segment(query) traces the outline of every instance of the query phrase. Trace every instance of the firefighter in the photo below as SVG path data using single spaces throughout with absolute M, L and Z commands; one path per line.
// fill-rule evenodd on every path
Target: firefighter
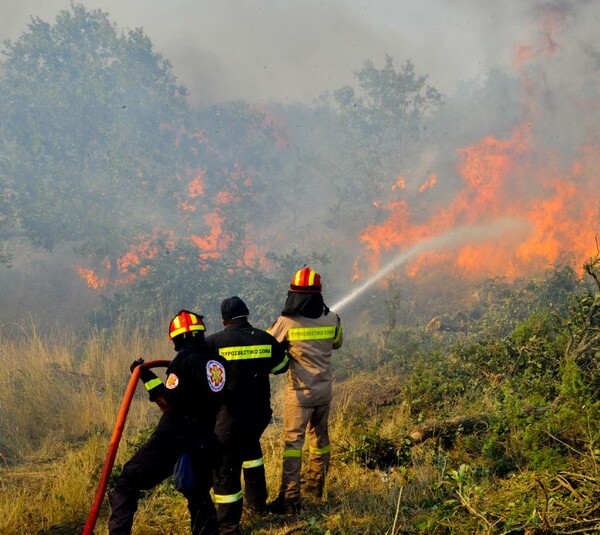
M 136 366 L 141 366 L 140 377 L 149 393 L 150 401 L 157 403 L 163 413 L 151 437 L 133 456 L 125 465 L 110 498 L 111 514 L 109 521 L 109 531 L 111 535 L 130 534 L 141 490 L 149 490 L 173 474 L 176 463 L 183 455 L 192 464 L 196 483 L 184 491 L 190 510 L 192 534 L 217 535 L 218 531 L 215 508 L 210 496 L 210 489 L 212 485 L 212 472 L 216 463 L 218 444 L 214 431 L 216 416 L 224 398 L 226 379 L 226 362 L 218 354 L 210 352 L 204 337 L 205 327 L 201 315 L 182 309 L 170 322 L 169 334 L 177 354 L 166 370 L 167 377 L 164 384 L 151 370 L 143 366 L 143 359 L 134 360 L 129 369 L 133 372 Z
M 245 500 L 250 509 L 259 512 L 265 512 L 267 493 L 264 464 L 260 438 L 271 419 L 269 373 L 278 374 L 287 371 L 288 361 L 286 348 L 265 331 L 252 326 L 248 321 L 249 311 L 245 303 L 237 295 L 223 300 L 221 307 L 224 329 L 207 337 L 206 341 L 209 348 L 219 353 L 228 362 L 227 401 L 218 414 L 215 431 L 221 444 L 221 463 L 215 472 L 214 491 L 220 535 L 238 534 L 243 505 L 241 478 L 243 470 Z
M 301 480 L 302 452 L 306 436 L 308 434 L 308 470 L 303 492 L 321 499 L 330 458 L 330 445 L 328 431 L 328 419 L 332 394 L 331 353 L 342 346 L 342 325 L 338 315 L 330 311 L 323 301 L 321 279 L 318 273 L 307 266 L 296 272 L 292 280 L 284 308 L 280 316 L 268 330 L 279 342 L 288 342 L 289 368 L 284 398 L 284 443 L 282 481 L 278 497 L 267 505 L 267 511 L 276 514 L 291 514 L 299 511 L 301 506 Z

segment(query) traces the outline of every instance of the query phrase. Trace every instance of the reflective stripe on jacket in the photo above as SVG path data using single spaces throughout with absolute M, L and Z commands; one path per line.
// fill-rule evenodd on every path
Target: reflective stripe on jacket
M 287 341 L 290 363 L 284 402 L 302 406 L 314 406 L 330 403 L 332 395 L 331 355 L 333 349 L 337 349 L 342 346 L 343 339 L 341 322 L 338 315 L 332 312 L 313 319 L 302 316 L 280 316 L 268 331 L 280 342 Z

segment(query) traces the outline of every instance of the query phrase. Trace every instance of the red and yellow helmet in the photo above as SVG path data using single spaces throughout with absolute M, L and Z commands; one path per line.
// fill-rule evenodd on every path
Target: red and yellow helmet
M 291 282 L 290 291 L 294 292 L 315 293 L 319 293 L 322 291 L 322 287 L 320 275 L 310 268 L 308 267 L 304 267 L 296 272 Z
M 171 321 L 169 327 L 169 335 L 172 340 L 177 336 L 195 331 L 205 331 L 205 327 L 202 321 L 203 316 L 194 313 L 186 310 L 181 310 Z

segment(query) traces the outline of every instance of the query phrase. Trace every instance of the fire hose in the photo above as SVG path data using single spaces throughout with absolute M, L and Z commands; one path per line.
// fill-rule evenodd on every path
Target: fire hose
M 169 365 L 171 361 L 167 360 L 154 360 L 145 362 L 133 370 L 118 413 L 116 421 L 110 441 L 108 451 L 93 503 L 81 535 L 92 535 L 108 483 L 127 416 L 137 385 L 140 375 L 140 367 L 146 368 L 165 367 Z

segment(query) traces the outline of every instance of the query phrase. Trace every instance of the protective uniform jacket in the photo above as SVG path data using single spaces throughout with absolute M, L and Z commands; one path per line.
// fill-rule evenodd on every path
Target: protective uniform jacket
M 219 533 L 223 535 L 238 535 L 244 500 L 254 510 L 264 510 L 267 497 L 265 470 L 260 438 L 271 419 L 270 391 L 269 374 L 287 371 L 287 352 L 281 344 L 266 332 L 255 328 L 244 319 L 225 325 L 225 329 L 206 338 L 207 346 L 227 360 L 227 394 L 225 403 L 218 414 L 215 430 L 221 446 L 221 462 L 216 471 L 213 490 L 216 504 Z M 242 493 L 241 478 L 243 472 L 245 487 Z
M 328 404 L 332 398 L 332 387 L 331 356 L 332 349 L 337 349 L 341 347 L 343 342 L 341 321 L 338 315 L 330 311 L 316 318 L 311 318 L 303 316 L 280 316 L 268 331 L 280 342 L 287 342 L 290 361 L 285 396 L 285 403 L 300 406 L 315 406 Z
M 221 440 L 227 440 L 230 428 L 234 421 L 243 422 L 270 422 L 271 415 L 269 373 L 279 374 L 287 370 L 287 353 L 284 346 L 265 331 L 254 328 L 248 321 L 228 325 L 221 331 L 206 337 L 206 342 L 211 351 L 215 351 L 227 361 L 227 394 L 224 408 L 220 412 L 218 417 L 217 432 Z
M 216 447 L 218 443 L 214 431 L 216 416 L 225 395 L 226 375 L 226 361 L 216 354 L 211 354 L 203 344 L 195 347 L 188 346 L 180 350 L 167 369 L 167 377 L 164 383 L 149 369 L 142 367 L 140 376 L 153 401 L 160 397 L 166 401 L 168 408 L 163 414 L 153 434 L 125 465 L 112 493 L 110 500 L 112 512 L 109 521 L 109 534 L 114 535 L 130 534 L 141 490 L 149 490 L 173 474 L 174 467 L 183 454 L 188 454 L 196 477 L 196 485 L 183 491 L 188 501 L 193 534 L 216 535 L 218 531 L 215 509 L 210 496 L 212 481 L 212 468 L 216 460 Z
M 182 419 L 193 422 L 196 429 L 200 429 L 212 435 L 217 414 L 225 399 L 226 377 L 227 362 L 207 346 L 207 349 L 200 352 L 197 348 L 189 347 L 181 349 L 167 368 L 166 373 L 167 378 L 164 384 L 150 369 L 141 369 L 141 377 L 152 401 L 159 397 L 163 398 L 171 409 L 165 416 L 169 419 L 178 420 Z

